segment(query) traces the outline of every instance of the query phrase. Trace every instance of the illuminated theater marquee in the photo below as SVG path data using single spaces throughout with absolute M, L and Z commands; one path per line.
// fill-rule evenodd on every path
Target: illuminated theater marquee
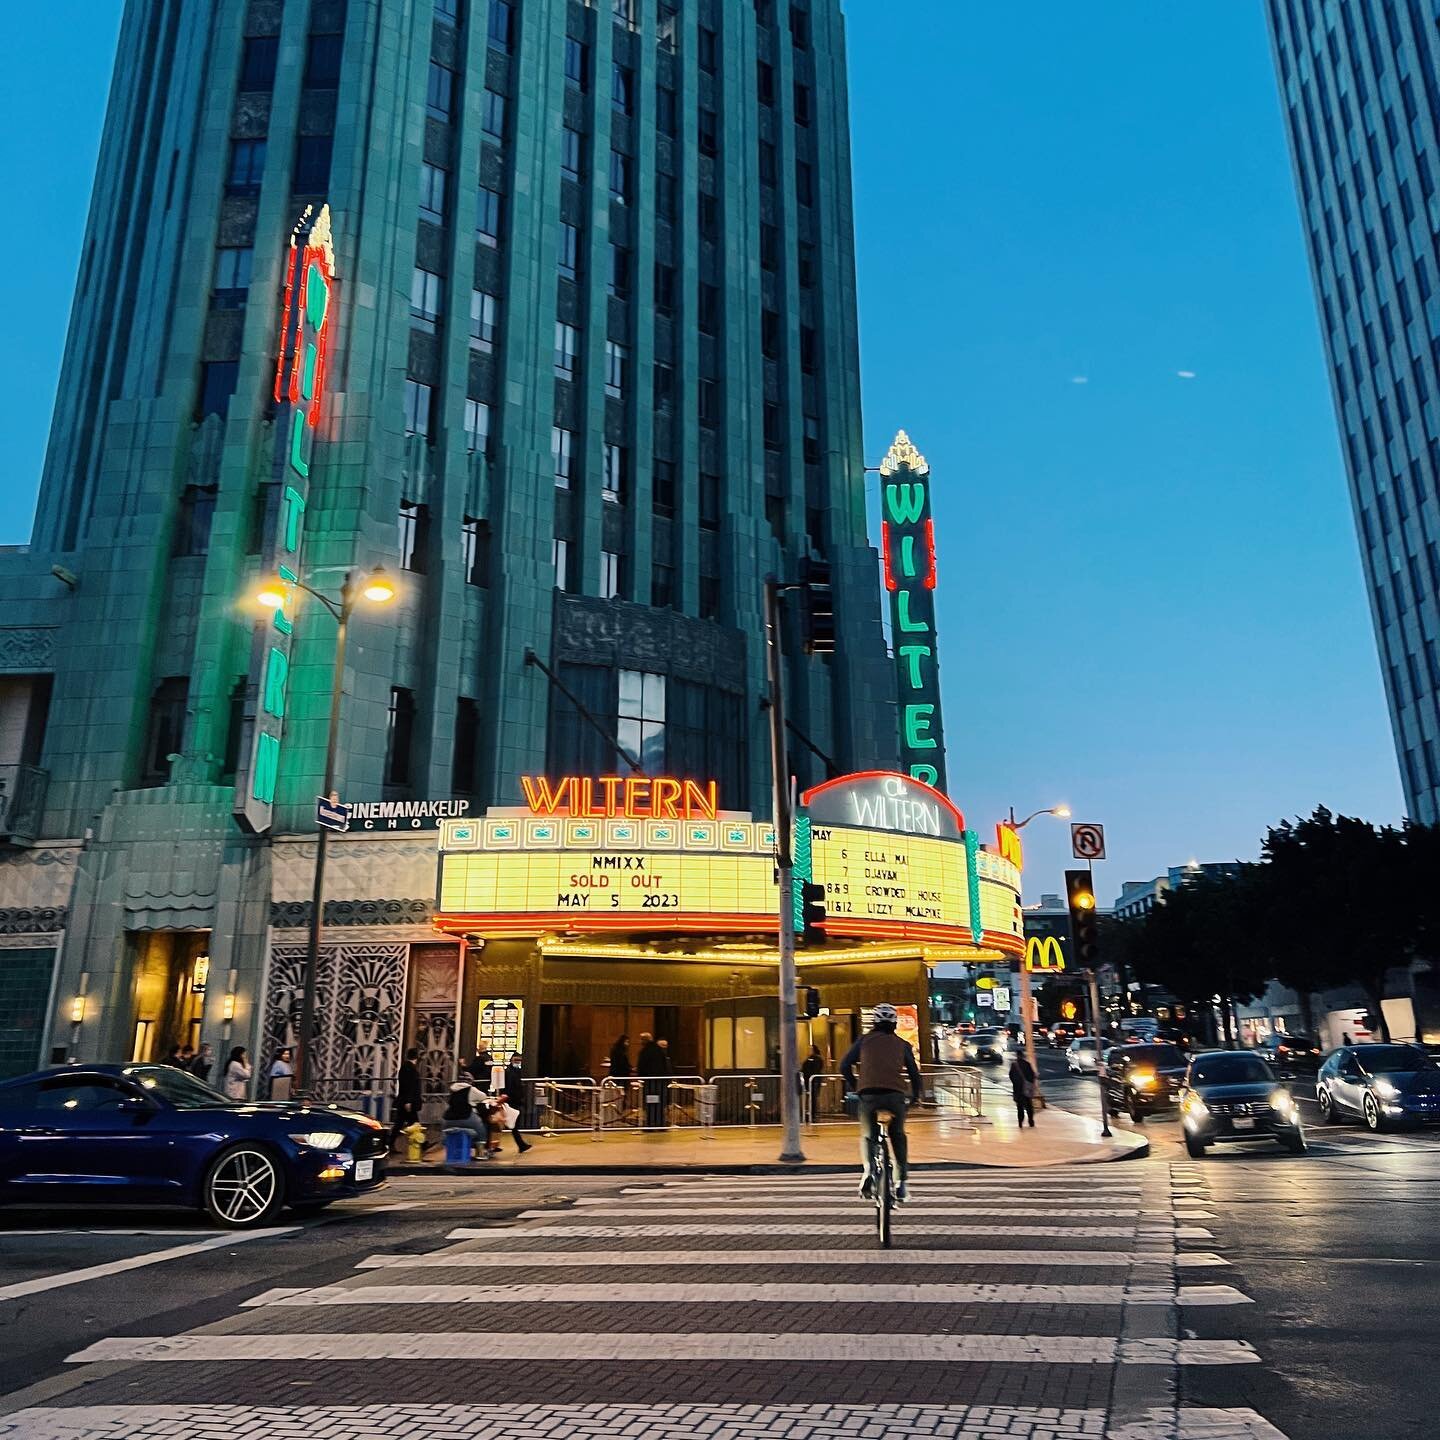
M 713 780 L 704 782 L 640 775 L 623 776 L 569 777 L 553 780 L 546 777 L 521 776 L 521 784 L 530 812 L 536 815 L 603 818 L 717 819 L 718 783 Z

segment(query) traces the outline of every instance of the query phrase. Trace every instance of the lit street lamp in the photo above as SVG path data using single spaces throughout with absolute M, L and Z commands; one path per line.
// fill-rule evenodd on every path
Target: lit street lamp
M 342 702 L 345 657 L 349 619 L 360 600 L 376 606 L 394 601 L 398 590 L 382 566 L 377 566 L 366 574 L 347 573 L 338 602 L 294 578 L 267 577 L 253 595 L 258 605 L 277 610 L 289 602 L 289 591 L 298 588 L 319 601 L 337 622 L 337 628 L 322 795 L 333 799 L 338 733 Z M 315 1019 L 317 966 L 322 926 L 323 894 L 329 830 L 321 826 L 318 830 L 309 931 L 304 976 L 302 1011 L 296 1049 L 296 1096 L 311 1093 L 310 1052 Z
M 1020 984 L 1023 1032 L 1027 1057 L 1035 1077 L 1035 1098 L 1043 1109 L 1045 1104 L 1035 1047 L 1030 975 L 1027 962 L 1028 956 L 1022 951 L 1020 967 Z M 1068 806 L 1041 807 L 1017 822 L 1014 807 L 1010 807 L 1008 826 L 1011 830 L 1017 832 L 1040 815 L 1050 815 L 1059 818 L 1068 818 L 1072 812 Z

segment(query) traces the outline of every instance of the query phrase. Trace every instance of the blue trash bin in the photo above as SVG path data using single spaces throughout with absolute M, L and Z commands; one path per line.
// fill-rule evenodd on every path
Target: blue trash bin
M 467 1130 L 459 1129 L 451 1129 L 444 1132 L 445 1158 L 447 1164 L 466 1164 L 471 1162 L 473 1154 L 472 1134 Z

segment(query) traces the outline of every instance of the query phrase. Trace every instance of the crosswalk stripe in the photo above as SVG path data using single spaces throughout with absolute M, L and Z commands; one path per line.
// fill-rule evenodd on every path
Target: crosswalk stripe
M 1247 1342 L 1223 1339 L 1135 1339 L 1086 1336 L 870 1333 L 505 1332 L 497 1337 L 474 1331 L 459 1332 L 191 1334 L 168 1337 L 110 1337 L 67 1357 L 70 1363 L 163 1361 L 167 1362 L 358 1361 L 401 1359 L 417 1363 L 456 1360 L 474 1361 L 478 1348 L 492 1339 L 501 1346 L 507 1365 L 522 1360 L 681 1362 L 690 1361 L 924 1363 L 1219 1365 L 1259 1363 L 1259 1356 Z
M 458 1269 L 625 1267 L 763 1266 L 823 1265 L 832 1267 L 887 1265 L 1044 1267 L 1055 1268 L 1127 1268 L 1143 1265 L 1173 1265 L 1177 1268 L 1229 1268 L 1230 1261 L 1208 1252 L 981 1249 L 804 1250 L 764 1249 L 724 1251 L 668 1250 L 593 1251 L 555 1250 L 503 1251 L 450 1251 L 413 1255 L 374 1255 L 357 1262 L 356 1269 L 396 1268 L 407 1269 L 451 1268 Z M 530 1240 L 539 1232 L 487 1231 L 486 1235 L 514 1234 Z
M 719 1197 L 693 1197 L 704 1202 L 706 1213 L 772 1213 L 819 1212 L 832 1208 L 857 1209 L 873 1205 L 873 1201 L 838 1195 L 795 1197 L 787 1203 L 772 1209 L 759 1209 L 754 1200 Z M 1007 1216 L 1016 1214 L 1017 1202 L 1000 1205 L 966 1204 L 961 1196 L 947 1201 L 944 1206 L 925 1203 L 942 1198 L 923 1192 L 912 1197 L 906 1213 L 942 1208 L 948 1212 L 960 1210 L 971 1216 Z M 615 1201 L 604 1197 L 581 1197 L 576 1200 L 577 1212 L 606 1213 L 655 1214 L 677 1202 L 643 1200 L 639 1197 L 628 1197 L 631 1202 L 623 1211 L 615 1208 Z M 1119 1207 L 1054 1206 L 1042 1201 L 1045 1215 L 1053 1217 L 1133 1218 L 1143 1213 L 1138 1206 Z M 1202 1212 L 1184 1218 L 1214 1218 Z M 691 1203 L 687 1196 L 681 1204 Z
M 786 1236 L 868 1234 L 874 1230 L 874 1222 L 840 1223 L 814 1223 L 710 1224 L 695 1222 L 621 1224 L 574 1225 L 562 1223 L 540 1227 L 528 1233 L 540 1238 L 620 1239 L 746 1235 Z M 1134 1238 L 1135 1226 L 1033 1226 L 1011 1225 L 968 1226 L 925 1222 L 913 1224 L 900 1220 L 908 1233 L 938 1236 L 999 1236 L 1049 1238 Z M 448 1232 L 451 1240 L 490 1238 L 517 1232 L 492 1228 L 460 1227 Z M 531 1212 L 530 1218 L 553 1218 L 554 1211 Z
M 976 1440 L 980 1437 L 1110 1437 L 1121 1440 L 1286 1440 L 1285 1435 L 1250 1408 L 1163 1407 L 1136 1412 L 1119 1428 L 1110 1428 L 1112 1416 L 1106 1409 L 1049 1406 L 795 1403 L 542 1404 L 509 1402 L 482 1404 L 393 1403 L 350 1405 L 261 1406 L 201 1403 L 34 1407 L 0 1418 L 0 1436 L 29 1440 L 76 1440 L 82 1436 L 106 1436 L 136 1440 L 171 1440 L 177 1436 L 264 1436 L 268 1440 L 311 1440 L 317 1436 L 363 1436 L 373 1440 L 549 1440 L 605 1440 L 642 1436 L 657 1440 L 703 1437 L 709 1440 L 862 1440 Z
M 1215 1306 L 1253 1303 L 1242 1292 L 1229 1286 L 1111 1285 L 911 1283 L 866 1284 L 835 1282 L 809 1283 L 734 1283 L 693 1284 L 663 1282 L 655 1283 L 586 1283 L 462 1285 L 332 1285 L 309 1289 L 277 1288 L 245 1300 L 242 1307 L 345 1307 L 359 1305 L 458 1305 L 507 1303 L 708 1304 L 757 1303 L 794 1304 L 831 1303 L 898 1304 L 969 1304 L 1110 1306 L 1133 1305 L 1166 1305 Z

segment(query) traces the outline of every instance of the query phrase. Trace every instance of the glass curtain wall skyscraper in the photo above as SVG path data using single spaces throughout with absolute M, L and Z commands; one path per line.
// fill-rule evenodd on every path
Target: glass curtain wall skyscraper
M 278 687 L 243 597 L 279 554 L 308 586 L 336 595 L 347 572 L 384 564 L 400 584 L 395 605 L 352 618 L 338 772 L 350 801 L 516 803 L 522 774 L 614 773 L 628 753 L 652 772 L 718 779 L 722 806 L 769 812 L 760 587 L 814 554 L 833 564 L 840 654 L 793 661 L 789 692 L 801 783 L 822 778 L 817 751 L 843 769 L 894 763 L 895 724 L 874 554 L 866 541 L 843 19 L 839 0 L 220 0 L 131 0 L 126 10 L 31 549 L 0 558 L 7 838 L 33 850 L 53 840 L 69 879 L 42 896 L 68 933 L 62 991 L 134 1027 L 137 974 L 184 968 L 175 943 L 147 947 L 135 935 L 212 932 L 208 969 L 258 993 L 266 924 L 291 919 L 272 871 L 286 837 L 310 835 L 323 762 L 335 629 L 318 604 L 298 594 Z M 326 206 L 333 252 L 327 336 L 303 504 L 289 494 L 276 432 L 290 411 L 275 365 L 289 300 L 282 284 L 297 220 Z M 252 727 L 284 707 L 270 825 L 257 835 L 234 823 L 235 793 L 256 790 Z
M 1435 0 L 1267 0 L 1282 99 L 1408 813 L 1422 823 L 1440 820 L 1440 407 L 1440 35 Z

